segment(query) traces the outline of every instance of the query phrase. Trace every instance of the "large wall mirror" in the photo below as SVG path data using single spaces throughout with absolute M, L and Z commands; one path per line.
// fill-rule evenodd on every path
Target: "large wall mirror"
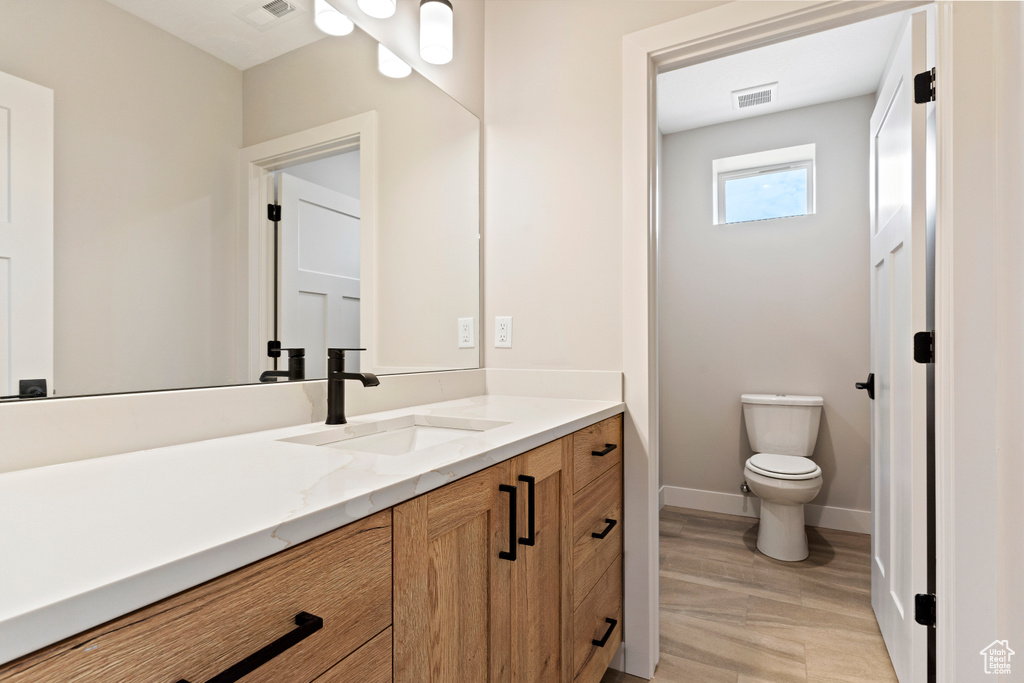
M 0 4 L 0 128 L 7 129 L 9 144 L 0 147 L 0 183 L 10 190 L 0 198 L 0 302 L 0 374 L 0 395 L 16 395 L 20 379 L 47 378 L 47 394 L 57 397 L 287 380 L 288 352 L 275 359 L 268 355 L 268 342 L 305 350 L 305 379 L 325 377 L 327 347 L 367 347 L 366 354 L 350 354 L 352 368 L 384 374 L 479 368 L 480 124 L 475 116 L 414 70 L 407 78 L 388 78 L 377 71 L 378 44 L 358 28 L 346 37 L 326 37 L 312 26 L 312 0 L 290 0 L 287 16 L 268 16 L 263 3 L 233 0 L 3 0 Z M 25 237 L 33 238 L 32 219 L 47 191 L 26 190 L 22 180 L 43 167 L 27 151 L 52 160 L 52 274 L 22 266 Z M 52 91 L 52 151 L 44 144 L 17 142 L 18 125 L 27 118 L 46 128 L 18 93 L 21 86 Z M 46 287 L 52 287 L 52 333 L 46 326 Z M 467 318 L 473 330 L 472 346 L 459 339 Z

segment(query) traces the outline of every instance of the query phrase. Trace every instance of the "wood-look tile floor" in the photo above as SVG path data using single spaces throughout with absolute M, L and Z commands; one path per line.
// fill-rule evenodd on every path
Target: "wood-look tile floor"
M 654 679 L 656 683 L 884 683 L 897 681 L 870 604 L 870 536 L 808 526 L 810 557 L 799 563 L 778 562 L 755 550 L 758 524 L 756 519 L 665 506 L 660 518 L 660 601 L 661 659 Z M 610 670 L 601 683 L 641 683 L 642 679 Z

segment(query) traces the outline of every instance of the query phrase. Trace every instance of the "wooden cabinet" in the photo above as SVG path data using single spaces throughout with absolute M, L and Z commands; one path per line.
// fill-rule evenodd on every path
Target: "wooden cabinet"
M 598 683 L 622 639 L 622 416 L 616 416 L 504 462 L 5 665 L 0 666 L 0 683 L 100 683 L 119 681 L 203 683 L 243 661 L 258 661 L 258 654 L 276 650 L 243 678 L 246 683 L 389 683 Z
M 102 683 L 118 681 L 203 683 L 283 638 L 279 652 L 243 679 L 248 683 L 309 683 L 387 629 L 391 622 L 391 514 L 390 509 L 351 524 L 192 589 L 0 667 L 0 681 L 7 683 Z
M 510 552 L 510 509 L 512 513 L 511 463 L 504 462 L 394 507 L 394 683 L 435 683 L 459 681 L 491 682 L 510 681 L 510 588 L 512 563 L 501 554 Z
M 578 683 L 598 683 L 622 641 L 622 540 L 622 486 L 622 416 L 615 416 L 573 434 L 573 482 L 574 494 L 572 504 L 573 532 L 573 617 L 572 636 L 573 668 L 572 677 L 563 680 Z
M 516 561 L 512 563 L 511 606 L 512 632 L 512 683 L 555 683 L 569 679 L 571 668 L 571 644 L 568 635 L 571 624 L 571 507 L 571 483 L 564 466 L 571 454 L 571 438 L 565 438 L 529 452 L 512 460 L 512 475 L 520 490 L 519 502 L 520 520 L 526 520 L 527 528 L 520 530 L 521 543 Z M 531 546 L 530 522 L 531 518 L 534 522 Z
M 558 683 L 571 673 L 569 594 L 571 587 L 570 483 L 562 467 L 569 457 L 571 440 L 566 437 L 395 507 L 395 598 L 395 683 Z

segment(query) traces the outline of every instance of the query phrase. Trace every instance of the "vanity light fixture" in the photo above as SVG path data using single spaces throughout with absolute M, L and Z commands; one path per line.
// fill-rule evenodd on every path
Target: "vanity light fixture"
M 315 0 L 315 11 L 314 22 L 318 29 L 327 34 L 333 36 L 344 36 L 350 34 L 354 29 L 354 24 L 349 18 L 327 2 L 327 0 Z
M 360 9 L 368 15 L 374 18 L 383 19 L 390 18 L 396 12 L 396 0 L 358 0 L 358 5 Z
M 449 63 L 453 56 L 453 7 L 450 0 L 420 0 L 420 55 L 426 62 L 439 65 Z
M 382 44 L 378 44 L 378 68 L 381 74 L 391 78 L 403 78 L 409 75 L 412 70 L 411 66 L 402 60 Z

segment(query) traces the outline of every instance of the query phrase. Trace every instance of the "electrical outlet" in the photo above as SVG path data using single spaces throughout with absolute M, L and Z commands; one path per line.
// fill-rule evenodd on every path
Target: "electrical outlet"
M 512 348 L 512 316 L 495 316 L 495 348 Z
M 474 335 L 474 318 L 471 317 L 467 318 L 458 318 L 458 348 L 472 348 L 475 346 Z

